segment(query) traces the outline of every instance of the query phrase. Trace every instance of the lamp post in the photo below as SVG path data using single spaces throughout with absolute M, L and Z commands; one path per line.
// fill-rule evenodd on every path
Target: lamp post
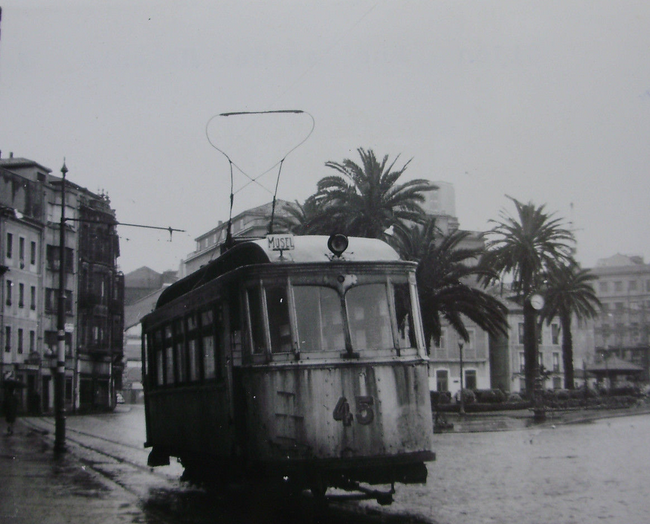
M 458 343 L 460 358 L 460 402 L 459 415 L 465 415 L 464 397 L 463 388 L 463 355 L 464 341 L 460 340 L 459 339 Z
M 64 161 L 63 166 L 61 169 L 62 176 L 61 189 L 61 210 L 59 244 L 59 287 L 57 325 L 57 364 L 55 378 L 55 436 L 54 451 L 58 453 L 65 452 L 65 405 L 64 401 L 65 393 L 65 305 L 66 301 L 65 292 L 65 176 L 68 171 Z

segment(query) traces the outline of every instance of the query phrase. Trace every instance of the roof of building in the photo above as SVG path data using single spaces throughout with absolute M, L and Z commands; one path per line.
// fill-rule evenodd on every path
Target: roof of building
M 270 218 L 272 206 L 272 202 L 270 202 L 265 204 L 243 211 L 232 218 L 233 223 L 244 217 L 261 217 Z M 217 226 L 195 238 L 196 242 L 211 235 L 218 231 L 225 229 L 227 226 L 227 221 L 222 221 Z M 276 199 L 276 213 L 283 213 L 285 208 L 292 204 L 286 200 Z
M 124 329 L 126 330 L 140 323 L 141 319 L 150 312 L 154 310 L 157 301 L 161 293 L 164 291 L 165 287 L 163 287 L 146 296 L 135 303 L 124 307 Z
M 28 167 L 37 167 L 49 174 L 52 170 L 32 160 L 20 157 L 15 157 L 11 156 L 8 158 L 0 158 L 0 166 L 5 167 L 6 169 Z

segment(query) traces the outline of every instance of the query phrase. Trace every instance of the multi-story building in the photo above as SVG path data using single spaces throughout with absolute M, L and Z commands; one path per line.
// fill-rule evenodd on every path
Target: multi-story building
M 111 209 L 109 198 L 103 195 L 97 196 L 82 188 L 78 188 L 79 231 L 78 246 L 78 261 L 77 346 L 77 366 L 79 390 L 79 408 L 83 410 L 112 407 L 116 391 L 122 389 L 124 305 L 124 278 L 117 268 L 117 259 L 119 255 L 119 240 L 116 230 L 115 212 Z
M 449 234 L 459 228 L 459 221 L 456 215 L 455 196 L 455 190 L 453 184 L 441 181 L 432 182 L 437 188 L 437 189 L 424 193 L 425 201 L 421 206 L 428 215 L 436 218 L 436 226 L 445 234 Z
M 644 368 L 643 381 L 650 382 L 650 265 L 646 264 L 642 257 L 617 254 L 611 257 L 599 260 L 591 271 L 598 279 L 594 284 L 595 292 L 602 304 L 601 313 L 595 322 L 595 334 L 596 360 L 614 356 L 638 365 Z
M 0 158 L 0 202 L 3 212 L 0 218 L 0 239 L 5 271 L 3 276 L 0 329 L 3 349 L 2 372 L 11 371 L 27 384 L 25 390 L 21 390 L 22 409 L 34 412 L 53 410 L 53 368 L 56 364 L 58 315 L 59 277 L 63 270 L 65 294 L 65 405 L 67 410 L 98 408 L 105 409 L 114 406 L 114 391 L 121 377 L 123 300 L 123 281 L 116 264 L 116 258 L 119 254 L 114 214 L 106 197 L 95 194 L 66 180 L 65 197 L 65 246 L 61 254 L 60 233 L 62 178 L 51 175 L 51 170 L 33 161 L 11 156 L 5 159 Z M 104 280 L 89 285 L 88 273 L 104 275 Z M 89 333 L 98 336 L 88 345 Z
M 518 302 L 504 297 L 502 300 L 508 309 L 508 335 L 504 336 L 492 337 L 490 343 L 491 377 L 492 387 L 508 392 L 522 392 L 526 391 L 525 376 L 524 327 L 523 308 Z M 562 335 L 559 319 L 554 319 L 550 324 L 538 322 L 538 348 L 539 368 L 544 376 L 543 389 L 562 389 L 564 385 L 564 367 L 562 355 Z M 591 357 L 594 348 L 593 331 L 593 324 L 590 320 L 583 322 L 573 319 L 571 329 L 573 339 L 574 367 L 577 373 Z
M 124 361 L 123 384 L 122 391 L 124 400 L 128 403 L 143 402 L 142 369 L 141 349 L 142 339 L 142 331 L 141 320 L 144 316 L 153 311 L 160 295 L 166 287 L 177 280 L 177 271 L 169 270 L 159 273 L 147 267 L 143 267 L 124 275 L 125 289 L 125 297 L 124 318 Z
M 441 338 L 439 344 L 433 344 L 430 351 L 429 380 L 429 387 L 431 391 L 449 392 L 454 395 L 461 390 L 461 350 L 462 352 L 463 368 L 462 389 L 487 389 L 491 387 L 490 380 L 489 337 L 487 333 L 465 317 L 464 319 L 470 338 L 466 343 L 449 325 L 443 324 Z
M 227 233 L 227 222 L 220 221 L 216 227 L 196 238 L 196 248 L 194 252 L 189 254 L 185 260 L 181 263 L 180 276 L 185 276 L 195 271 L 215 258 L 220 255 L 220 250 L 226 239 Z M 244 211 L 232 218 L 231 233 L 232 237 L 247 238 L 262 238 L 267 234 L 272 208 L 272 202 Z M 285 209 L 291 204 L 282 200 L 276 200 L 275 217 L 285 217 L 289 214 Z

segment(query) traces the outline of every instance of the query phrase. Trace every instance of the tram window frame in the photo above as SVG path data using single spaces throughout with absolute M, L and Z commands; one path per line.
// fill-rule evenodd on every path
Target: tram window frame
M 202 363 L 203 379 L 207 381 L 218 379 L 218 374 L 217 355 L 218 349 L 215 334 L 215 311 L 213 306 L 199 310 L 199 314 L 201 359 Z M 211 348 L 206 344 L 206 340 L 211 342 Z
M 394 338 L 395 346 L 399 354 L 412 349 L 419 350 L 418 335 L 416 321 L 417 314 L 413 300 L 412 284 L 408 279 L 396 278 L 392 278 L 390 282 L 389 289 L 389 302 L 394 308 L 393 317 L 395 321 L 394 330 Z M 405 313 L 404 317 L 400 323 L 400 314 Z M 404 298 L 408 301 L 405 305 L 401 303 Z M 408 333 L 403 332 L 408 328 Z M 403 323 L 408 323 L 402 327 Z
M 316 353 L 336 352 L 337 354 L 345 350 L 345 325 L 340 294 L 336 287 L 324 285 L 315 282 L 295 284 L 291 286 L 294 304 L 291 310 L 295 312 L 296 334 L 297 346 L 300 352 L 309 355 Z M 308 305 L 313 300 L 317 301 L 318 311 L 311 314 L 311 320 L 317 324 L 313 329 L 306 329 L 319 340 L 315 340 L 313 336 L 303 338 L 305 323 L 309 324 L 310 318 L 306 317 L 303 313 L 311 309 L 303 306 Z M 323 309 L 323 302 L 333 300 L 336 307 Z M 333 334 L 332 326 L 337 326 L 339 332 Z M 322 297 L 322 291 L 332 295 Z M 338 313 L 338 318 L 333 318 L 331 313 Z
M 269 344 L 272 354 L 285 354 L 293 352 L 294 344 L 294 339 L 293 334 L 295 330 L 291 316 L 292 304 L 288 283 L 286 280 L 280 282 L 274 281 L 265 281 L 263 286 L 264 292 L 264 298 L 266 306 Z
M 395 351 L 393 333 L 393 316 L 391 310 L 389 293 L 387 281 L 374 281 L 361 282 L 347 289 L 345 295 L 346 311 L 348 318 L 348 325 L 353 351 L 381 353 L 387 350 L 391 352 Z M 375 300 L 376 297 L 355 297 L 360 293 L 371 291 L 371 288 L 379 288 L 383 291 L 381 300 Z M 378 315 L 372 315 L 371 308 L 387 308 Z M 368 340 L 368 335 L 377 336 L 378 332 L 380 339 L 376 340 Z M 386 322 L 382 323 L 373 321 L 374 318 L 385 318 Z M 385 328 L 381 332 L 376 328 Z
M 202 367 L 201 334 L 198 319 L 199 312 L 195 311 L 188 314 L 185 318 L 187 358 L 188 358 L 188 383 L 194 383 L 200 382 L 202 378 Z
M 165 378 L 164 347 L 163 340 L 164 338 L 162 329 L 157 329 L 153 332 L 154 348 L 154 359 L 152 362 L 152 366 L 155 371 L 155 387 L 164 387 L 166 383 Z
M 141 355 L 142 363 L 141 361 L 142 369 L 141 368 L 143 384 L 150 378 L 148 372 L 150 367 L 149 364 L 149 360 L 150 356 L 149 353 L 151 350 L 151 340 L 150 333 L 141 332 L 141 338 L 142 350 Z
M 173 332 L 171 322 L 163 326 L 163 339 L 164 367 L 165 371 L 164 374 L 165 386 L 173 386 L 175 382 L 174 346 L 173 343 Z
M 187 353 L 185 349 L 184 318 L 179 318 L 172 321 L 173 344 L 174 352 L 175 374 L 175 384 L 183 384 L 187 382 Z
M 268 326 L 268 315 L 264 290 L 260 280 L 252 285 L 246 287 L 245 298 L 247 327 L 250 343 L 250 353 L 254 356 L 264 355 L 267 359 L 270 343 L 268 336 L 269 331 Z

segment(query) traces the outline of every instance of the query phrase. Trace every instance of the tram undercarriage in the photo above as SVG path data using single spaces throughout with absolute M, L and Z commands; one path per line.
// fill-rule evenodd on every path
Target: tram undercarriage
M 223 486 L 245 482 L 267 482 L 284 488 L 285 495 L 296 495 L 308 489 L 314 498 L 321 502 L 328 500 L 375 500 L 382 505 L 391 505 L 395 491 L 395 483 L 410 484 L 425 484 L 427 477 L 427 469 L 424 462 L 435 460 L 435 454 L 430 452 L 422 452 L 406 456 L 365 459 L 359 459 L 352 464 L 347 458 L 342 465 L 340 460 L 311 460 L 286 463 L 255 463 L 242 468 L 242 460 L 211 460 L 205 457 L 179 457 L 179 462 L 186 468 L 182 479 L 188 481 Z M 169 465 L 170 452 L 154 448 L 150 454 L 148 464 L 152 466 Z M 344 494 L 326 494 L 329 488 L 349 492 Z M 391 487 L 383 491 L 367 486 L 387 485 Z

